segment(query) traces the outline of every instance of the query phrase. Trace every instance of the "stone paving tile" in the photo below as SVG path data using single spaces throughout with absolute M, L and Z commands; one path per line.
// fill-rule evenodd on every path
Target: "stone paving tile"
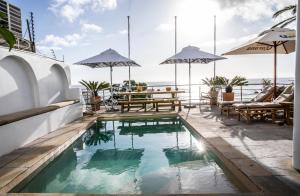
M 218 145 L 220 146 L 215 146 L 215 148 L 225 156 L 230 159 L 246 159 L 247 157 L 247 156 L 231 146 L 222 146 Z
M 0 189 L 2 188 L 9 183 L 13 179 L 19 175 L 26 171 L 27 168 L 7 168 L 3 167 L 5 168 L 1 168 L 0 173 Z
M 273 176 L 254 176 L 256 177 L 252 177 L 252 179 L 260 184 L 264 187 L 264 191 L 267 193 L 269 192 L 278 195 L 294 195 L 298 192 L 296 190 L 292 189 L 291 189 L 278 178 L 274 178 Z
M 275 157 L 284 157 L 288 156 L 292 157 L 292 152 L 286 148 L 290 148 L 290 146 L 283 146 L 279 148 L 274 148 L 274 146 L 264 145 L 248 145 L 246 146 L 235 146 L 236 150 L 237 149 L 246 155 L 252 158 L 254 157 L 257 159 L 261 158 L 265 158 L 270 157 L 268 158 Z
M 20 154 L 8 154 L 6 155 L 5 155 L 1 157 L 0 158 L 0 168 L 6 165 L 12 161 L 16 159 L 20 156 L 22 155 Z
M 46 156 L 48 154 L 42 153 L 40 154 L 36 154 L 28 155 L 26 154 L 19 157 L 5 166 L 6 167 L 12 167 L 25 168 L 29 168 Z
M 232 162 L 239 168 L 248 176 L 271 176 L 272 174 L 272 173 L 263 168 L 263 167 L 252 160 L 250 159 L 245 158 L 243 159 L 231 159 Z

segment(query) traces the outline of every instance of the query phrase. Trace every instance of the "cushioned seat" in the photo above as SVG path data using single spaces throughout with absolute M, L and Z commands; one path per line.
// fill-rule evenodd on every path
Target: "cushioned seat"
M 250 101 L 242 101 L 244 102 L 238 101 L 218 101 L 218 105 L 226 106 L 227 105 L 239 104 L 243 104 L 250 103 Z
M 17 112 L 4 115 L 0 116 L 0 126 L 15 122 L 21 120 L 28 118 L 45 113 L 53 111 L 66 106 L 74 104 L 80 102 L 77 100 L 69 100 L 65 101 L 49 105 L 49 106 L 31 109 Z

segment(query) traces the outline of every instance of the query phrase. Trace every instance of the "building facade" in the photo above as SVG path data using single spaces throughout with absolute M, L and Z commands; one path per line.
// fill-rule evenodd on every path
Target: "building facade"
M 16 37 L 21 38 L 22 38 L 22 26 L 21 13 L 21 9 L 11 4 L 4 0 L 0 0 L 0 12 L 6 15 L 6 18 L 2 19 L 2 22 L 7 25 L 9 30 L 14 33 Z

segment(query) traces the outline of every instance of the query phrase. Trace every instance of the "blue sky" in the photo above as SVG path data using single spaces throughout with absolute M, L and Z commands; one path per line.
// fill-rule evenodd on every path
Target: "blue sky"
M 33 11 L 35 16 L 36 37 L 39 53 L 50 55 L 50 49 L 54 49 L 57 58 L 65 57 L 66 62 L 70 64 L 94 55 L 106 49 L 111 48 L 115 49 L 123 55 L 127 56 L 127 15 L 131 15 L 131 57 L 143 67 L 132 69 L 132 78 L 141 81 L 174 81 L 174 66 L 158 64 L 174 53 L 174 16 L 178 15 L 178 50 L 187 45 L 194 45 L 207 52 L 213 52 L 213 16 L 217 15 L 217 53 L 220 54 L 246 41 L 275 23 L 271 16 L 274 11 L 286 5 L 295 3 L 295 0 L 41 0 L 10 0 L 9 2 L 21 7 L 24 24 L 29 11 Z M 273 55 L 245 55 L 243 56 L 228 56 L 227 60 L 217 62 L 217 74 L 229 77 L 240 75 L 250 78 L 258 78 L 273 77 Z M 109 80 L 109 69 L 93 69 L 71 65 L 72 83 L 76 84 L 80 79 L 95 80 Z M 278 77 L 294 77 L 294 54 L 278 56 Z M 213 64 L 195 64 L 192 68 L 192 81 L 196 83 L 200 82 L 202 78 L 213 76 Z M 127 68 L 115 68 L 114 73 L 114 82 L 120 82 L 128 78 Z M 179 65 L 178 81 L 182 83 L 188 83 L 188 65 Z M 294 24 L 289 27 L 294 29 Z

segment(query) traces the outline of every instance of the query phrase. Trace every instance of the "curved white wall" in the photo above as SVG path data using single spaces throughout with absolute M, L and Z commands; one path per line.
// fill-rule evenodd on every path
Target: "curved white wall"
M 64 71 L 59 65 L 55 64 L 50 68 L 50 72 L 49 76 L 46 81 L 48 97 L 48 104 L 50 104 L 60 102 L 66 100 L 66 91 L 68 88 L 68 83 L 67 78 Z
M 40 107 L 48 106 L 50 104 L 59 102 L 70 99 L 80 99 L 80 94 L 78 89 L 70 89 L 70 70 L 69 66 L 61 62 L 33 53 L 21 51 L 13 50 L 10 53 L 6 48 L 0 47 L 0 115 L 2 115 L 24 110 Z
M 9 53 L 8 49 L 0 46 L 0 116 L 37 107 L 45 107 L 52 103 L 63 101 L 67 99 L 80 99 L 80 89 L 73 88 L 69 89 L 70 79 L 70 71 L 69 66 L 61 62 L 29 52 L 13 50 Z M 78 103 L 49 112 L 0 126 L 0 156 L 7 153 L 59 128 L 64 125 L 81 117 L 82 115 L 82 105 Z
M 20 57 L 14 56 L 8 56 L 0 60 L 0 106 L 1 110 L 0 111 L 0 115 L 11 113 L 19 111 L 33 108 L 38 106 L 38 89 L 36 78 L 29 64 L 25 60 Z

